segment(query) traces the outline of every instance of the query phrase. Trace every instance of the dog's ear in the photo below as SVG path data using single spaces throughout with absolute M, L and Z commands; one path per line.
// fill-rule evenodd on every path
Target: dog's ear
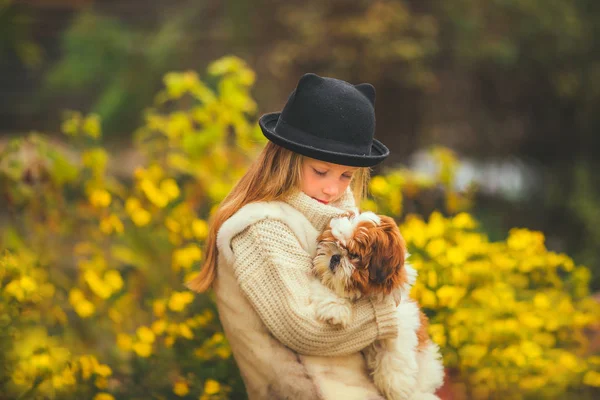
M 381 224 L 372 232 L 372 253 L 369 265 L 369 279 L 373 284 L 379 286 L 387 294 L 404 283 L 406 279 L 406 273 L 404 267 L 406 245 L 397 225 L 392 218 L 385 216 L 380 216 L 381 220 Z

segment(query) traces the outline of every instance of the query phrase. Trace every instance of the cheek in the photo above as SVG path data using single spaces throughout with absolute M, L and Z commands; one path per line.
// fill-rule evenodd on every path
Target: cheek
M 348 187 L 351 181 L 351 179 L 347 179 L 343 178 L 345 179 L 341 182 L 340 189 L 340 193 L 343 193 Z
M 302 191 L 307 194 L 309 195 L 313 195 L 316 187 L 317 187 L 317 183 L 315 179 L 308 173 L 304 173 L 301 184 Z

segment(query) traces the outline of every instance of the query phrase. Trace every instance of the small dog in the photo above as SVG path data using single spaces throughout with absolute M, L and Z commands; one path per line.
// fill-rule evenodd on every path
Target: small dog
M 368 367 L 379 390 L 390 400 L 428 400 L 439 399 L 434 392 L 443 384 L 444 372 L 438 346 L 430 340 L 427 331 L 427 319 L 416 303 L 409 298 L 409 292 L 416 279 L 416 271 L 405 261 L 408 256 L 405 243 L 393 218 L 368 212 L 359 213 L 350 211 L 342 216 L 333 218 L 318 238 L 317 251 L 313 263 L 313 272 L 319 279 L 311 289 L 311 300 L 315 305 L 317 318 L 332 324 L 344 326 L 352 319 L 351 302 L 363 296 L 372 296 L 375 301 L 382 301 L 388 296 L 393 296 L 396 301 L 400 335 L 394 339 L 379 340 L 364 350 Z

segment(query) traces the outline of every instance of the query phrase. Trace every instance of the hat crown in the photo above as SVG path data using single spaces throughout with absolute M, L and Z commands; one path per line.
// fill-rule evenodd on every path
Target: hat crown
M 296 88 L 290 95 L 281 115 L 278 127 L 284 124 L 291 128 L 305 132 L 321 140 L 331 141 L 340 145 L 352 147 L 354 151 L 369 156 L 375 132 L 375 114 L 374 110 L 375 90 L 373 86 L 367 83 L 356 85 L 335 78 L 321 77 L 312 73 L 307 73 L 300 79 Z
M 339 79 L 323 77 L 308 72 L 300 79 L 296 88 L 290 95 L 282 112 L 267 113 L 260 117 L 259 124 L 264 135 L 272 142 L 287 149 L 311 158 L 342 165 L 362 167 L 371 167 L 383 161 L 389 154 L 389 149 L 374 137 L 375 129 L 375 115 L 374 111 L 375 95 L 375 88 L 369 82 L 355 85 Z

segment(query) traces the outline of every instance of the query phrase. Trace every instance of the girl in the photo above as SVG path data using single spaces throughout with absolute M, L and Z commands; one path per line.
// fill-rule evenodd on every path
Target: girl
M 269 142 L 257 159 L 222 203 L 212 220 L 208 239 L 205 263 L 199 274 L 187 285 L 198 293 L 213 287 L 221 322 L 244 381 L 250 399 L 383 399 L 368 376 L 364 359 L 360 351 L 378 339 L 397 337 L 396 303 L 376 304 L 367 299 L 357 301 L 353 306 L 351 322 L 343 329 L 318 320 L 309 296 L 312 262 L 317 237 L 329 220 L 358 204 L 366 192 L 370 168 L 389 156 L 388 148 L 375 139 L 374 88 L 369 84 L 353 85 L 344 81 L 308 73 L 303 76 L 289 98 L 282 112 L 263 115 L 258 123 Z

